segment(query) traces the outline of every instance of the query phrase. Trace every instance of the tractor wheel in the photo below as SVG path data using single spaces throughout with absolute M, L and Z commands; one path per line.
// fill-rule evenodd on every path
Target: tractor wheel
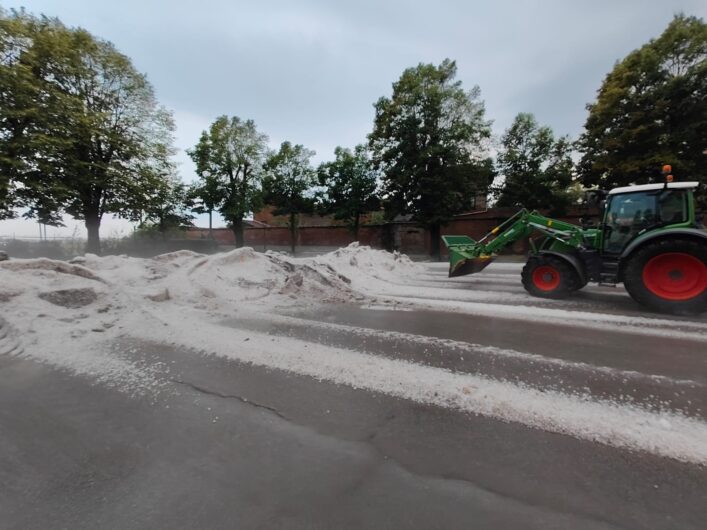
M 572 291 L 575 291 L 583 289 L 589 282 L 586 280 L 582 282 L 579 278 L 575 286 Z
M 577 273 L 571 265 L 559 258 L 551 256 L 534 256 L 529 258 L 521 274 L 523 286 L 531 295 L 546 298 L 564 298 L 581 287 L 581 282 Z
M 707 245 L 691 239 L 664 239 L 644 246 L 630 256 L 624 270 L 623 278 L 624 284 L 631 297 L 640 303 L 658 311 L 677 314 L 693 314 L 707 311 Z

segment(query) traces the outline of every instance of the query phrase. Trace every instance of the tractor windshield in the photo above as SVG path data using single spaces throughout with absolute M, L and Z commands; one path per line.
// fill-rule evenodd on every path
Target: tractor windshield
M 687 221 L 689 212 L 685 190 L 673 189 L 668 190 L 639 192 L 622 194 L 611 197 L 605 219 L 604 251 L 611 253 L 619 253 L 625 248 L 626 244 L 643 230 L 658 225 L 673 224 Z

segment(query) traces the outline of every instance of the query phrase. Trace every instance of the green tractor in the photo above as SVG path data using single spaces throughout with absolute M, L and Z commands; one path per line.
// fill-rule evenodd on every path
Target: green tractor
M 694 193 L 699 182 L 672 182 L 672 176 L 668 175 L 665 183 L 649 184 L 617 188 L 607 192 L 595 192 L 594 197 L 601 201 L 604 211 L 602 224 L 598 227 L 578 226 L 544 216 L 535 211 L 521 210 L 477 242 L 466 236 L 442 235 L 450 255 L 449 277 L 478 273 L 494 260 L 499 251 L 517 241 L 537 233 L 546 236 L 539 245 L 530 239 L 531 251 L 521 275 L 523 286 L 532 295 L 545 298 L 562 298 L 592 282 L 614 285 L 621 282 L 636 301 L 658 311 L 679 314 L 700 313 L 707 310 L 707 230 L 697 222 Z

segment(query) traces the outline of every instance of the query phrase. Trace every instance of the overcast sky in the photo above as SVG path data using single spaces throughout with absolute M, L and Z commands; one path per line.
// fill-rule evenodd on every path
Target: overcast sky
M 706 17 L 707 3 L 703 0 L 642 0 L 450 1 L 353 0 L 346 2 L 315 0 L 199 0 L 26 0 L 19 2 L 0 0 L 4 8 L 25 6 L 28 11 L 59 17 L 66 25 L 82 27 L 116 45 L 153 84 L 160 102 L 174 112 L 181 175 L 187 182 L 195 178 L 193 166 L 183 150 L 194 145 L 200 133 L 221 113 L 254 119 L 260 130 L 269 135 L 272 148 L 286 139 L 317 151 L 316 162 L 331 158 L 336 145 L 349 147 L 364 141 L 372 126 L 373 104 L 380 96 L 391 94 L 391 85 L 405 68 L 423 62 L 438 63 L 447 57 L 457 61 L 459 78 L 467 89 L 478 84 L 496 134 L 500 135 L 518 112 L 531 112 L 558 134 L 580 135 L 586 115 L 585 104 L 593 100 L 602 80 L 617 60 L 662 32 L 676 12 Z M 0 235 L 38 235 L 37 225 L 26 221 L 0 221 Z M 105 220 L 101 235 L 110 236 L 128 229 L 127 223 Z M 70 220 L 65 230 L 48 229 L 48 234 L 71 234 L 78 223 Z

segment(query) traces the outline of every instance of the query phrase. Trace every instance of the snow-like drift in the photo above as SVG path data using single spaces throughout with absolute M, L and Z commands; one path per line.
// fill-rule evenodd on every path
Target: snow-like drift
M 643 450 L 689 462 L 707 463 L 707 425 L 700 420 L 666 412 L 654 412 L 622 404 L 536 390 L 515 384 L 372 355 L 363 352 L 225 327 L 219 322 L 256 313 L 264 320 L 280 310 L 330 302 L 384 304 L 389 300 L 410 306 L 434 305 L 427 299 L 414 300 L 409 293 L 421 293 L 415 282 L 424 269 L 404 256 L 354 245 L 320 257 L 293 259 L 277 253 L 259 253 L 249 248 L 208 256 L 182 250 L 147 260 L 120 256 L 99 257 L 89 254 L 67 263 L 50 260 L 13 260 L 0 263 L 0 353 L 22 354 L 132 392 L 151 391 L 161 384 L 151 364 L 113 348 L 118 339 L 154 340 L 319 379 L 426 403 L 484 415 L 612 445 Z M 551 317 L 571 319 L 576 325 L 630 328 L 635 333 L 675 323 L 658 319 L 617 319 L 599 314 L 554 310 Z M 450 310 L 533 320 L 528 308 L 454 302 Z M 695 322 L 689 331 L 699 339 L 705 326 Z
M 510 421 L 609 445 L 646 451 L 688 462 L 707 464 L 707 424 L 698 420 L 667 412 L 653 412 L 634 406 L 551 391 L 545 391 L 467 373 L 456 373 L 449 370 L 291 339 L 285 342 L 273 342 L 269 335 L 250 331 L 235 330 L 212 324 L 199 324 L 202 333 L 209 337 L 207 345 L 195 339 L 199 332 L 190 321 L 171 333 L 159 325 L 155 326 L 162 339 L 255 365 L 287 371 L 321 380 L 386 394 L 419 402 Z
M 353 245 L 320 259 L 293 259 L 278 253 L 259 253 L 248 247 L 210 256 L 187 251 L 179 251 L 147 259 L 118 256 L 101 257 L 90 254 L 76 258 L 69 263 L 47 259 L 11 260 L 0 263 L 0 313 L 5 317 L 5 328 L 21 339 L 25 354 L 44 361 L 132 389 L 145 385 L 150 375 L 129 361 L 117 358 L 104 346 L 113 338 L 128 333 L 144 338 L 154 336 L 154 328 L 133 317 L 147 311 L 154 315 L 169 309 L 176 310 L 166 327 L 179 326 L 182 319 L 215 321 L 232 316 L 240 310 L 271 312 L 276 308 L 298 307 L 329 302 L 361 301 L 366 297 L 351 286 L 364 285 L 367 275 L 374 279 L 398 274 L 403 275 L 413 273 L 416 267 L 407 257 Z

